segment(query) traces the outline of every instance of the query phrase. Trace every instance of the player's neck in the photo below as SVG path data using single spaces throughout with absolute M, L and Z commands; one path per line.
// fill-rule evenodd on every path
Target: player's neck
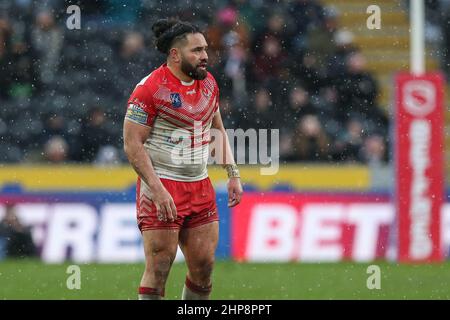
M 180 80 L 184 82 L 189 83 L 194 79 L 190 77 L 183 73 L 180 69 L 175 67 L 168 62 L 167 65 L 167 66 L 174 76 L 178 78 Z

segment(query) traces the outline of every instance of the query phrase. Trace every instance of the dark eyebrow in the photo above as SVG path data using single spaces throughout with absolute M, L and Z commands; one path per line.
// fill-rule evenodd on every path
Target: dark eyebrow
M 205 47 L 201 46 L 199 46 L 192 49 L 194 51 L 199 49 L 203 49 L 203 47 L 206 51 L 208 48 L 208 46 L 203 46 Z

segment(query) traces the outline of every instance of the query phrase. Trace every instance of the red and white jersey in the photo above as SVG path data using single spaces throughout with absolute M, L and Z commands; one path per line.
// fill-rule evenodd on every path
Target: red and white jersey
M 214 77 L 210 74 L 203 80 L 193 80 L 189 83 L 183 82 L 174 75 L 166 65 L 164 64 L 138 83 L 129 100 L 125 119 L 151 128 L 151 132 L 144 146 L 152 161 L 156 174 L 161 178 L 183 181 L 198 181 L 207 177 L 207 163 L 209 155 L 210 130 L 213 117 L 219 106 L 219 89 Z

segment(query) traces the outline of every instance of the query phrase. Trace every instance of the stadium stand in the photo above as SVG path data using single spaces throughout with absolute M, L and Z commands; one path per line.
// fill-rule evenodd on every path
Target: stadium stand
M 375 39 L 354 26 L 354 21 L 365 17 L 348 9 L 366 5 L 352 0 L 340 1 L 337 6 L 334 1 L 248 1 L 243 0 L 196 2 L 170 0 L 162 3 L 149 0 L 123 2 L 111 0 L 83 1 L 26 1 L 4 0 L 0 6 L 0 135 L 0 163 L 55 163 L 92 162 L 125 163 L 121 138 L 125 103 L 136 83 L 164 60 L 153 47 L 150 29 L 151 22 L 162 16 L 176 16 L 196 23 L 204 29 L 210 45 L 209 69 L 217 78 L 221 88 L 221 105 L 225 126 L 232 128 L 280 128 L 282 161 L 345 162 L 366 164 L 388 161 L 390 156 L 388 110 L 392 92 L 387 79 L 390 62 L 397 67 L 406 66 L 406 35 L 396 40 L 398 45 L 392 48 L 392 60 L 386 61 L 387 50 L 378 46 L 389 39 L 386 33 Z M 82 30 L 68 30 L 65 23 L 68 16 L 65 10 L 69 4 L 79 4 L 82 15 Z M 391 4 L 392 11 L 382 21 L 390 27 L 406 29 L 405 16 Z M 377 56 L 377 52 L 383 52 L 383 57 Z M 272 2 L 278 3 L 275 11 Z

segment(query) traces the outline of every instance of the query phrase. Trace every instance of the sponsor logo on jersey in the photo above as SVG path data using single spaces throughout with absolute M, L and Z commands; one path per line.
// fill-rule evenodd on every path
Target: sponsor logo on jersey
M 175 108 L 180 108 L 182 105 L 181 97 L 179 93 L 170 93 L 170 97 L 172 105 Z
M 184 138 L 183 136 L 179 137 L 167 137 L 166 140 L 168 143 L 177 145 L 178 144 L 183 142 Z
M 126 114 L 126 118 L 137 123 L 146 125 L 147 123 L 148 115 L 145 111 L 139 104 L 135 103 L 132 103 L 128 105 L 128 106 Z
M 211 91 L 208 91 L 210 90 L 204 88 L 203 90 L 202 88 L 202 92 L 204 96 L 208 98 L 212 95 Z

